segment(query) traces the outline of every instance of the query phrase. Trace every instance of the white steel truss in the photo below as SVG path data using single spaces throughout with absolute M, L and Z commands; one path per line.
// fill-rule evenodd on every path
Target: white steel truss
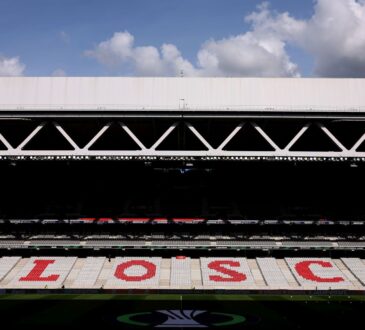
M 54 119 L 41 121 L 35 127 L 18 146 L 14 147 L 0 130 L 0 141 L 4 147 L 0 152 L 0 159 L 42 159 L 122 159 L 126 160 L 135 159 L 156 160 L 163 159 L 196 159 L 209 160 L 222 159 L 249 160 L 260 159 L 283 160 L 318 160 L 322 159 L 335 160 L 344 160 L 348 159 L 361 160 L 365 159 L 365 151 L 358 150 L 365 140 L 365 121 L 363 135 L 349 148 L 344 146 L 340 139 L 328 128 L 324 122 L 313 119 L 308 119 L 303 118 L 302 125 L 297 132 L 284 147 L 279 147 L 273 135 L 268 133 L 257 123 L 255 118 L 238 121 L 234 129 L 229 132 L 218 146 L 214 147 L 206 136 L 197 129 L 191 119 L 182 118 L 175 121 L 155 140 L 151 142 L 149 148 L 123 119 L 113 119 L 104 123 L 97 133 L 83 147 L 77 144 L 72 135 L 65 129 L 61 123 Z M 38 135 L 46 125 L 54 126 L 71 148 L 70 150 L 30 150 L 26 148 Z M 100 150 L 92 149 L 110 128 L 113 123 L 119 125 L 136 146 L 135 150 L 111 150 L 107 148 Z M 240 131 L 245 130 L 246 125 L 251 125 L 272 150 L 268 151 L 259 150 L 228 150 L 227 146 L 236 136 Z M 159 150 L 160 145 L 183 123 L 187 128 L 201 144 L 201 150 L 184 150 L 179 149 Z M 330 141 L 335 145 L 338 150 L 316 151 L 314 142 L 313 150 L 301 151 L 292 150 L 311 126 L 317 126 Z

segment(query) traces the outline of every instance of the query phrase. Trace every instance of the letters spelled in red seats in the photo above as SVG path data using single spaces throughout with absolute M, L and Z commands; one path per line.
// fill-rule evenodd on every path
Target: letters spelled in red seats
M 224 277 L 219 275 L 210 275 L 209 278 L 211 281 L 220 282 L 242 282 L 246 280 L 247 276 L 244 274 L 228 268 L 223 267 L 225 266 L 236 267 L 240 267 L 240 263 L 238 261 L 226 260 L 215 260 L 217 261 L 213 261 L 208 264 L 208 268 L 216 271 L 225 275 L 228 275 L 228 277 Z
M 119 279 L 130 282 L 136 281 L 137 282 L 144 281 L 153 278 L 156 274 L 156 265 L 152 263 L 145 260 L 132 260 L 121 263 L 117 266 L 115 272 L 114 276 Z M 127 269 L 134 266 L 141 266 L 145 268 L 145 270 L 146 270 L 144 274 L 136 275 L 127 275 L 126 272 Z
M 332 268 L 333 266 L 330 262 L 317 260 L 305 260 L 307 261 L 302 261 L 296 264 L 295 265 L 295 269 L 298 274 L 305 279 L 308 280 L 316 282 L 325 283 L 334 283 L 343 282 L 345 278 L 341 277 L 321 277 L 313 273 L 313 272 L 310 268 L 311 265 L 318 265 L 325 268 Z
M 47 267 L 55 262 L 55 260 L 44 260 L 40 259 L 42 260 L 34 260 L 34 265 L 35 265 L 31 271 L 25 277 L 21 277 L 18 281 L 45 281 L 52 282 L 57 281 L 60 275 L 56 274 L 54 274 L 47 276 L 42 276 Z

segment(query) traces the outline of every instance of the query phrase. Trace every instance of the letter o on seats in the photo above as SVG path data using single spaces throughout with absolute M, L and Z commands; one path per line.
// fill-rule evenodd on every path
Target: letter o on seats
M 137 282 L 144 281 L 154 277 L 156 273 L 156 265 L 148 261 L 144 260 L 131 260 L 122 263 L 117 266 L 115 272 L 114 276 L 119 279 L 122 280 L 130 282 L 136 281 Z M 139 266 L 144 267 L 146 271 L 144 274 L 140 275 L 127 275 L 126 272 L 127 269 L 134 266 Z

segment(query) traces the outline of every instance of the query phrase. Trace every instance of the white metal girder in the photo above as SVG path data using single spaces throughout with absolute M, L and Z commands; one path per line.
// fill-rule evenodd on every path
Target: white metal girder
M 262 158 L 285 159 L 293 157 L 293 159 L 314 160 L 314 158 L 331 158 L 335 159 L 342 158 L 365 158 L 365 152 L 357 150 L 365 140 L 365 132 L 351 149 L 347 149 L 333 133 L 322 123 L 314 121 L 303 122 L 303 126 L 295 136 L 290 141 L 285 148 L 280 148 L 275 142 L 275 136 L 266 133 L 255 121 L 251 120 L 239 123 L 227 136 L 219 146 L 215 148 L 209 143 L 209 139 L 196 129 L 193 123 L 183 120 L 171 124 L 163 134 L 155 141 L 151 141 L 151 147 L 147 148 L 141 141 L 137 134 L 132 131 L 127 123 L 116 120 L 106 123 L 83 148 L 79 147 L 75 141 L 57 121 L 50 121 L 57 129 L 63 137 L 73 148 L 73 150 L 24 150 L 25 146 L 30 142 L 48 122 L 43 122 L 37 125 L 35 129 L 30 133 L 18 147 L 13 148 L 11 144 L 0 131 L 0 140 L 7 150 L 0 150 L 0 159 L 5 159 L 13 157 L 24 157 L 28 158 L 35 157 L 79 157 L 83 158 L 108 157 L 130 157 L 138 159 L 138 157 L 163 158 L 189 157 L 202 158 L 233 159 L 237 158 L 252 159 L 256 157 Z M 110 127 L 113 122 L 117 122 L 127 134 L 136 144 L 141 150 L 89 150 Z M 265 151 L 259 150 L 255 151 L 240 150 L 232 151 L 224 149 L 228 144 L 246 124 L 251 124 L 254 128 L 274 150 L 272 151 Z M 171 133 L 182 122 L 195 135 L 207 150 L 158 150 L 159 145 L 166 140 Z M 308 129 L 312 125 L 317 125 L 323 132 L 341 150 L 335 151 L 312 151 L 293 151 L 292 149 Z
M 71 145 L 75 150 L 79 150 L 80 149 L 79 147 L 66 132 L 57 122 L 53 122 L 53 124 L 61 134 Z
M 252 124 L 254 127 L 260 134 L 276 151 L 280 150 L 280 149 L 274 142 L 264 131 L 261 127 L 260 127 L 254 122 L 252 122 Z
M 113 123 L 109 122 L 100 129 L 100 130 L 91 140 L 83 149 L 83 150 L 87 150 L 87 152 L 89 152 L 89 148 L 100 138 L 111 125 Z
M 233 138 L 242 128 L 245 124 L 244 122 L 241 122 L 228 136 L 216 150 L 222 151 L 223 149 Z
M 128 126 L 121 122 L 119 123 L 125 131 L 132 139 L 142 150 L 146 150 L 146 148 L 143 144 L 136 136 L 128 127 Z
M 205 146 L 208 150 L 213 150 L 213 148 L 206 140 L 190 123 L 186 123 L 188 127 L 193 133 Z
M 27 143 L 32 139 L 33 139 L 36 134 L 46 125 L 46 122 L 43 122 L 37 126 L 27 137 L 16 149 L 18 152 L 18 150 L 22 150 Z
M 327 136 L 343 151 L 345 151 L 347 150 L 343 145 L 325 126 L 321 123 L 316 123 Z
M 178 122 L 176 122 L 170 126 L 156 142 L 150 149 L 151 150 L 155 150 L 156 152 L 156 149 L 169 135 L 178 125 Z
M 14 149 L 10 144 L 0 132 L 0 140 L 4 145 L 7 149 L 8 150 L 12 150 Z
M 285 151 L 289 152 L 289 151 L 300 138 L 301 137 L 302 137 L 309 127 L 310 125 L 310 123 L 308 123 L 304 125 L 300 130 L 289 143 L 284 149 Z

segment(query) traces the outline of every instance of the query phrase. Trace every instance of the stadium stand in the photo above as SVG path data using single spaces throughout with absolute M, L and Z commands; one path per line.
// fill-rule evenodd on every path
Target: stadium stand
M 171 287 L 175 287 L 179 288 L 184 287 L 191 288 L 192 284 L 191 275 L 191 259 L 187 257 L 183 256 L 177 256 L 179 257 L 172 258 L 171 261 L 171 273 L 170 277 L 171 277 L 170 283 Z
M 266 283 L 270 288 L 287 289 L 289 286 L 288 282 L 282 272 L 275 258 L 257 258 L 257 262 L 260 270 L 262 273 Z
M 358 244 L 343 244 L 341 236 L 329 241 L 324 238 L 313 241 L 303 241 L 294 239 L 290 242 L 286 241 L 282 241 L 276 237 L 272 237 L 271 240 L 242 240 L 239 238 L 231 238 L 215 236 L 199 235 L 193 240 L 184 239 L 178 236 L 150 235 L 141 235 L 139 236 L 145 240 L 136 240 L 132 238 L 139 237 L 134 235 L 132 237 L 119 235 L 115 236 L 98 235 L 90 236 L 86 236 L 79 235 L 77 239 L 56 239 L 52 240 L 48 239 L 40 240 L 38 234 L 35 238 L 29 237 L 26 241 L 20 240 L 0 240 L 0 249 L 11 250 L 30 248 L 55 249 L 94 249 L 112 249 L 122 247 L 128 249 L 149 249 L 153 248 L 166 249 L 180 249 L 185 250 L 203 248 L 212 248 L 224 250 L 228 249 L 233 250 L 239 249 L 246 250 L 286 250 L 290 249 L 313 250 L 352 250 L 355 248 L 359 250 L 365 247 L 365 243 L 355 242 Z M 210 238 L 210 240 L 201 240 L 204 238 Z
M 69 287 L 74 288 L 93 288 L 99 276 L 105 262 L 106 258 L 104 257 L 87 257 L 77 274 L 75 279 Z
M 10 271 L 18 262 L 21 258 L 19 257 L 2 257 L 0 260 L 0 280 L 2 280 Z
M 2 174 L 2 188 L 0 192 L 0 286 L 2 290 L 97 290 L 101 292 L 131 290 L 241 291 L 319 291 L 324 290 L 365 291 L 365 211 L 361 189 L 364 185 L 365 143 L 365 79 L 299 79 L 294 82 L 290 79 L 162 78 L 1 78 L 0 82 L 0 170 Z
M 354 258 L 331 259 L 327 258 L 285 258 L 285 260 L 276 258 L 260 258 L 252 259 L 229 257 L 190 258 L 183 255 L 171 258 L 147 257 L 119 257 L 108 260 L 104 257 L 89 257 L 85 258 L 67 257 L 34 257 L 30 258 L 10 257 L 4 257 L 0 259 L 0 266 L 1 276 L 0 287 L 8 289 L 96 289 L 109 290 L 150 289 L 157 290 L 161 289 L 182 290 L 191 289 L 210 290 L 304 290 L 308 291 L 327 290 L 342 290 L 361 291 L 365 290 L 364 276 L 365 272 L 365 264 L 362 259 Z
M 356 278 L 356 279 L 360 281 L 363 286 L 365 283 L 365 266 L 364 261 L 358 258 L 343 258 L 341 259 L 343 262 Z

